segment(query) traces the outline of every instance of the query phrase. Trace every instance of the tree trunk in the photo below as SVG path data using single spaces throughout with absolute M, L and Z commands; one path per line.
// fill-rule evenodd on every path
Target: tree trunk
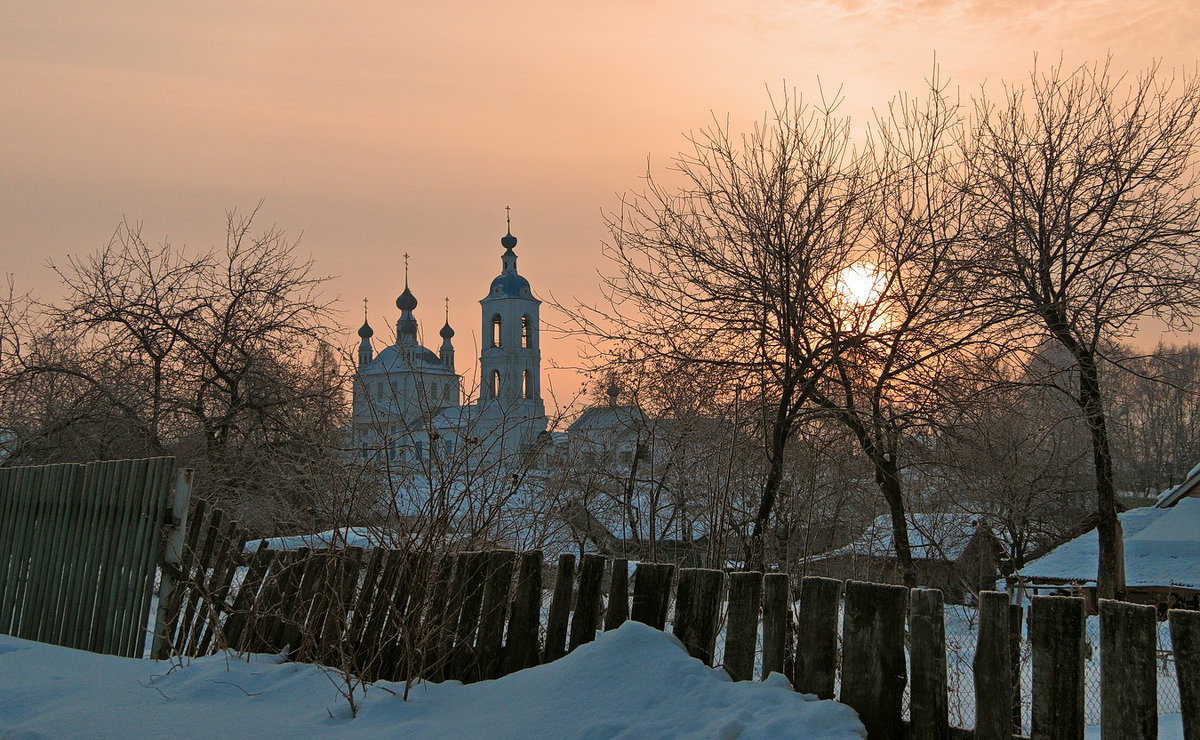
M 771 429 L 771 437 L 768 455 L 770 466 L 752 528 L 751 539 L 746 561 L 745 570 L 766 572 L 766 560 L 765 543 L 766 529 L 783 476 L 784 456 L 792 425 L 790 410 L 792 393 L 785 391 L 777 405 L 774 422 Z
M 908 531 L 906 515 L 898 472 L 898 466 L 894 454 L 884 453 L 871 457 L 875 467 L 876 481 L 888 505 L 891 521 L 895 554 L 899 564 L 902 584 L 907 587 L 912 588 L 916 586 L 916 577 Z
M 1097 574 L 1097 588 L 1099 598 L 1123 600 L 1126 588 L 1122 531 L 1117 509 L 1117 499 L 1113 476 L 1110 442 L 1096 364 L 1092 354 L 1080 351 L 1076 356 L 1080 369 L 1080 404 L 1084 412 L 1090 434 L 1096 482 L 1097 508 L 1097 527 L 1099 542 L 1099 558 Z

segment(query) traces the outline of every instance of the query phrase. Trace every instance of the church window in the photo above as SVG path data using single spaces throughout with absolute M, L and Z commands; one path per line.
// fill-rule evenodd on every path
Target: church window
M 527 399 L 532 399 L 534 396 L 533 389 L 532 374 L 529 370 L 525 370 L 523 374 L 523 396 Z
M 499 370 L 494 370 L 492 374 L 491 383 L 491 393 L 494 398 L 500 397 L 501 389 L 501 374 Z
M 521 348 L 530 348 L 532 345 L 532 334 L 531 321 L 529 315 L 523 315 L 521 321 Z
M 491 318 L 491 347 L 502 347 L 502 335 L 501 337 L 502 319 L 498 313 Z

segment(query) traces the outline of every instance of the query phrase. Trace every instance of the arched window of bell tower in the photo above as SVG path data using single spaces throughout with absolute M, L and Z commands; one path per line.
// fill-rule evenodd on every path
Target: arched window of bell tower
M 532 327 L 529 315 L 524 315 L 521 319 L 521 348 L 532 348 Z
M 501 374 L 499 370 L 493 370 L 490 384 L 491 394 L 493 398 L 499 398 L 501 394 Z
M 502 317 L 498 314 L 494 314 L 491 320 L 491 342 L 490 346 L 495 347 L 502 347 Z
M 532 372 L 526 369 L 523 373 L 523 383 L 522 394 L 524 398 L 529 399 L 534 398 L 533 379 Z

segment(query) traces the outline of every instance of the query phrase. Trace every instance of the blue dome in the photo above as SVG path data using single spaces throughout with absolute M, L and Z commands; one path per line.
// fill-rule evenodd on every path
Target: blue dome
M 509 232 L 501 240 L 501 245 L 507 249 L 512 249 L 516 247 L 518 242 L 517 238 Z
M 358 331 L 358 336 L 361 338 L 369 338 L 373 336 L 373 330 L 365 320 L 364 323 Z
M 411 311 L 416 308 L 418 304 L 417 300 L 406 285 L 403 293 L 397 298 L 396 303 L 397 308 L 403 311 Z
M 450 339 L 454 337 L 455 333 L 451 326 L 447 322 L 442 328 L 438 334 L 444 339 Z
M 492 282 L 489 289 L 489 297 L 501 295 L 507 297 L 532 298 L 531 290 L 529 281 L 519 274 L 512 273 L 498 275 Z

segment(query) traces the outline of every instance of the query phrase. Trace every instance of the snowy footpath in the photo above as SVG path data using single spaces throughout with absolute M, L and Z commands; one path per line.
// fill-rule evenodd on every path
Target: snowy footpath
M 795 693 L 781 675 L 763 682 L 731 682 L 723 670 L 709 668 L 687 655 L 675 637 L 631 621 L 555 662 L 489 681 L 464 686 L 456 682 L 416 685 L 405 703 L 402 685 L 382 682 L 368 687 L 354 719 L 337 685 L 338 674 L 310 665 L 282 662 L 271 656 L 252 656 L 248 663 L 229 653 L 175 664 L 104 656 L 0 636 L 0 738 L 294 738 L 313 737 L 380 738 L 745 738 L 861 738 L 866 736 L 855 712 L 842 704 Z

